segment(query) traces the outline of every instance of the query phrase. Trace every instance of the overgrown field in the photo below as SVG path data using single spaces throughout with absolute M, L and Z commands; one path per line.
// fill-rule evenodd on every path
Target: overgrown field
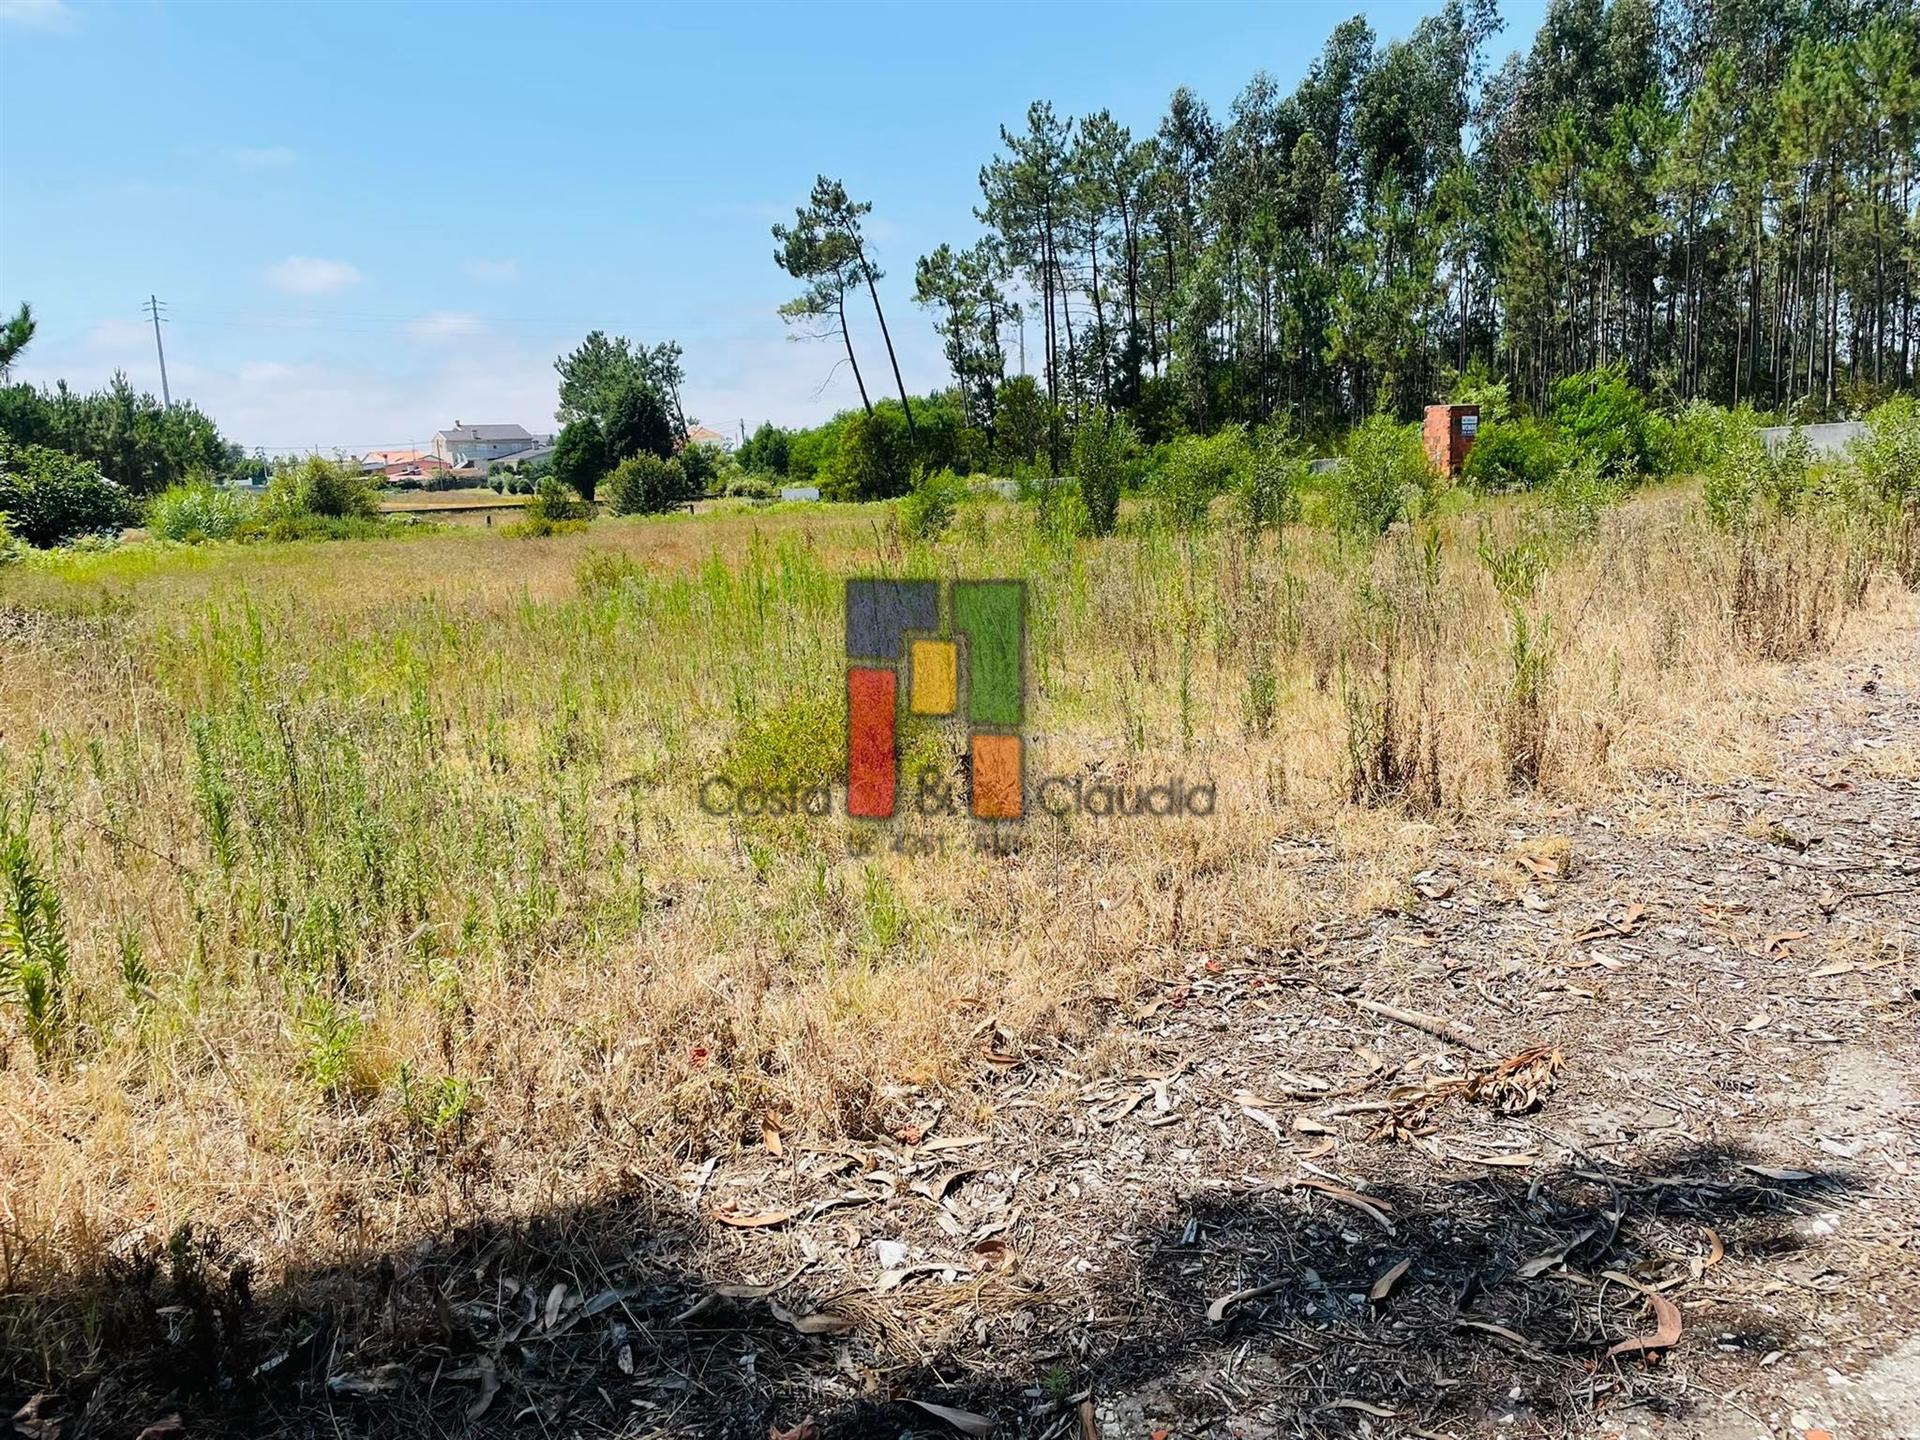
M 1898 527 L 1786 505 L 1715 524 L 1696 485 L 1542 508 L 1488 501 L 1366 541 L 1307 525 L 1159 527 L 1142 511 L 1107 539 L 1072 538 L 1023 505 L 969 499 L 940 539 L 908 542 L 889 507 L 818 507 L 599 524 L 590 533 L 518 541 L 476 531 L 363 542 L 84 553 L 0 574 L 0 1296 L 0 1348 L 25 1387 L 93 1366 L 112 1339 L 89 1314 L 53 1302 L 60 1281 L 194 1226 L 269 1278 L 295 1266 L 383 1253 L 475 1217 L 543 1212 L 749 1144 L 888 1136 L 929 1093 L 963 1119 L 990 1103 L 976 1082 L 1040 1042 L 1072 1046 L 1086 1075 L 1117 1063 L 1102 1023 L 1192 948 L 1278 947 L 1341 915 L 1398 904 L 1436 836 L 1490 828 L 1667 770 L 1698 777 L 1765 770 L 1761 725 L 1789 702 L 1789 667 L 1864 646 L 1913 604 Z M 857 575 L 1023 576 L 1029 583 L 1030 772 L 1146 786 L 1175 778 L 1217 787 L 1208 818 L 1034 817 L 986 850 L 964 820 L 905 820 L 877 833 L 840 816 L 741 820 L 702 813 L 703 778 L 802 787 L 844 776 L 843 580 Z M 907 734 L 909 768 L 957 774 L 964 736 L 928 725 Z M 1287 856 L 1301 842 L 1341 856 L 1339 890 L 1305 889 Z

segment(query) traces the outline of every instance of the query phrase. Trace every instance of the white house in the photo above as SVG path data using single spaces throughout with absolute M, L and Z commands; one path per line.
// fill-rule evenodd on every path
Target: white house
M 457 420 L 451 428 L 436 432 L 432 441 L 434 454 L 451 467 L 471 466 L 483 476 L 489 463 L 533 448 L 537 442 L 529 432 L 517 424 L 491 425 L 464 425 Z

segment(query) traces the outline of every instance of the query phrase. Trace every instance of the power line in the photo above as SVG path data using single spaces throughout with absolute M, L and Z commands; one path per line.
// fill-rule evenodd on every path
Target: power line
M 170 411 L 171 403 L 160 326 L 162 322 L 162 311 L 166 308 L 152 293 L 145 307 L 153 322 L 163 393 L 163 406 Z

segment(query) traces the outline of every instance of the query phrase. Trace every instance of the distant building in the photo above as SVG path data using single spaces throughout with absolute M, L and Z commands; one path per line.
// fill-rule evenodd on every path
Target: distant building
M 556 448 L 551 444 L 536 443 L 532 448 L 517 452 L 492 462 L 492 468 L 517 470 L 527 465 L 550 459 Z
M 384 449 L 369 451 L 360 457 L 360 466 L 363 472 L 390 471 L 390 467 L 416 462 L 428 457 L 431 452 L 415 449 Z
M 732 448 L 726 435 L 703 426 L 695 425 L 687 432 L 686 445 L 705 445 L 728 449 Z
M 437 456 L 423 452 L 412 452 L 412 458 L 400 460 L 380 467 L 380 472 L 386 479 L 428 479 L 446 473 L 451 467 Z M 367 467 L 363 460 L 363 470 Z
M 451 428 L 436 432 L 433 438 L 433 454 L 454 469 L 470 469 L 483 476 L 492 462 L 535 448 L 536 440 L 528 431 L 516 424 L 490 425 L 464 425 L 457 420 Z

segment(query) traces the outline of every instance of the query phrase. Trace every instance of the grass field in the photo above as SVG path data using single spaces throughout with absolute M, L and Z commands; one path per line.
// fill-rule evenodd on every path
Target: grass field
M 31 971 L 0 1018 L 0 1310 L 11 1372 L 24 1385 L 97 1367 L 111 1339 L 90 1316 L 48 1299 L 141 1236 L 160 1246 L 188 1225 L 248 1260 L 257 1279 L 388 1253 L 473 1220 L 539 1214 L 777 1138 L 828 1145 L 900 1134 L 934 1097 L 962 1129 L 992 1114 L 979 1081 L 1038 1043 L 1071 1046 L 1081 1080 L 1135 1063 L 1111 1024 L 1192 950 L 1274 949 L 1338 917 L 1394 910 L 1443 836 L 1488 836 L 1665 772 L 1698 779 L 1766 772 L 1765 729 L 1792 698 L 1787 668 L 1870 646 L 1913 607 L 1861 538 L 1800 522 L 1738 540 L 1705 524 L 1693 488 L 1648 490 L 1546 546 L 1523 506 L 1485 502 L 1365 545 L 1300 525 L 1251 537 L 1229 522 L 1195 535 L 1135 526 L 1111 540 L 1058 539 L 1013 503 L 970 503 L 940 542 L 906 542 L 888 507 L 812 506 L 594 524 L 586 534 L 521 540 L 473 529 L 358 543 L 109 550 L 0 574 L 0 828 Z M 1028 579 L 1031 772 L 1139 783 L 1210 780 L 1218 801 L 1207 819 L 1030 818 L 1000 850 L 979 851 L 965 820 L 901 820 L 877 847 L 845 816 L 726 820 L 696 803 L 704 776 L 804 787 L 844 776 L 842 582 L 857 575 Z M 909 768 L 958 773 L 961 735 L 929 722 L 906 731 Z M 1303 842 L 1339 860 L 1335 880 L 1308 885 L 1291 856 Z

